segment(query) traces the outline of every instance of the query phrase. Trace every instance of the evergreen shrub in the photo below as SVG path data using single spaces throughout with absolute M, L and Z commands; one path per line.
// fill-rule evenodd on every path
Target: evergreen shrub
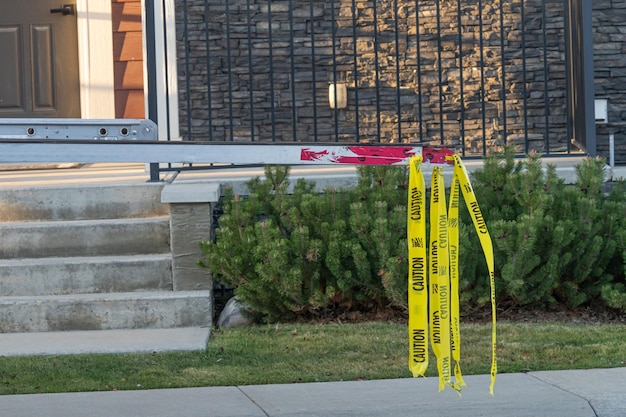
M 494 243 L 498 297 L 501 305 L 540 305 L 550 307 L 559 304 L 572 308 L 593 302 L 601 302 L 615 308 L 624 308 L 624 232 L 626 228 L 626 194 L 617 187 L 607 199 L 602 189 L 606 163 L 603 158 L 586 158 L 576 166 L 577 182 L 573 185 L 566 185 L 557 175 L 554 165 L 542 166 L 539 156 L 531 153 L 526 160 L 515 162 L 511 149 L 486 157 L 482 169 L 475 171 L 473 185 L 481 207 L 485 207 L 485 215 Z
M 326 189 L 323 193 L 316 192 L 314 183 L 300 180 L 290 190 L 287 167 L 267 166 L 264 180 L 256 178 L 248 182 L 249 195 L 244 198 L 227 190 L 222 202 L 224 213 L 220 218 L 215 241 L 201 242 L 204 259 L 198 263 L 213 272 L 214 279 L 233 288 L 237 296 L 263 319 L 269 321 L 329 315 L 351 310 L 368 311 L 390 307 L 406 309 L 407 285 L 406 209 L 408 174 L 407 167 L 385 166 L 363 166 L 358 168 L 358 185 L 351 189 Z M 543 166 L 536 153 L 517 163 L 511 149 L 486 157 L 481 169 L 474 171 L 472 183 L 494 242 L 497 299 L 500 306 L 555 306 L 561 304 L 573 308 L 595 302 L 622 309 L 626 309 L 626 283 L 624 277 L 626 258 L 626 185 L 619 182 L 608 196 L 602 191 L 605 161 L 589 157 L 576 167 L 577 183 L 569 186 L 558 178 L 554 165 Z M 463 310 L 489 304 L 489 280 L 483 254 L 466 209 L 460 208 L 460 296 Z
M 330 188 L 321 193 L 314 192 L 314 183 L 299 180 L 289 193 L 288 167 L 267 166 L 264 180 L 256 178 L 248 182 L 249 195 L 245 198 L 233 194 L 229 189 L 222 201 L 224 213 L 220 218 L 215 241 L 202 241 L 201 248 L 205 257 L 199 264 L 209 269 L 218 282 L 233 287 L 237 296 L 266 320 L 285 320 L 303 316 L 324 316 L 334 311 L 371 310 L 406 304 L 406 207 L 407 169 L 403 167 L 360 167 L 358 184 L 354 189 L 340 190 Z

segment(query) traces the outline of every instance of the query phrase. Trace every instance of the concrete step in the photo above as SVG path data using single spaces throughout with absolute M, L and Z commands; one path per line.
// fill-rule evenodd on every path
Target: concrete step
M 161 202 L 163 183 L 137 182 L 136 175 L 123 182 L 109 181 L 103 183 L 100 174 L 94 182 L 86 181 L 84 173 L 72 178 L 57 179 L 58 171 L 51 171 L 34 183 L 15 185 L 0 184 L 0 314 L 0 355 L 84 353 L 204 349 L 212 321 L 212 300 L 210 290 L 175 291 L 172 274 L 173 262 L 170 245 L 170 205 Z M 116 175 L 116 171 L 106 173 L 106 178 Z
M 210 327 L 182 327 L 184 328 L 107 330 L 91 331 L 12 333 L 0 333 L 0 356 L 17 356 L 109 353 L 118 353 L 141 352 L 146 353 L 168 351 L 187 351 L 204 350 L 210 333 Z
M 177 292 L 144 292 L 42 296 L 0 297 L 0 333 L 61 331 L 76 330 L 100 330 L 193 327 L 206 327 L 211 325 L 211 304 L 210 291 L 181 291 Z
M 172 291 L 171 254 L 157 254 L 152 255 L 118 256 L 94 257 L 40 258 L 0 260 L 0 296 L 22 296 L 63 295 L 83 293 L 130 292 L 156 290 Z
M 169 251 L 169 216 L 164 216 L 138 219 L 118 219 L 96 220 L 63 221 L 27 222 L 14 222 L 0 224 L 0 259 L 17 259 L 22 258 L 96 256 L 165 253 Z
M 169 214 L 169 205 L 161 203 L 161 191 L 163 187 L 163 183 L 141 183 L 137 184 L 98 186 L 94 185 L 88 186 L 83 185 L 58 187 L 0 188 L 0 222 L 47 220 L 53 221 L 68 220 L 89 220 L 162 216 Z

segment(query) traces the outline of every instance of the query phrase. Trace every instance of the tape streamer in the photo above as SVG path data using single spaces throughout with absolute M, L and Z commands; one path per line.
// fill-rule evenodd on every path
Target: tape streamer
M 493 245 L 466 170 L 457 154 L 448 158 L 454 163 L 449 206 L 446 207 L 444 176 L 440 167 L 435 167 L 432 176 L 430 206 L 430 233 L 426 234 L 426 194 L 421 155 L 410 158 L 407 223 L 408 257 L 409 261 L 408 296 L 409 368 L 414 377 L 424 376 L 428 366 L 428 347 L 429 341 L 437 361 L 440 392 L 447 386 L 460 393 L 464 383 L 461 370 L 461 341 L 459 295 L 459 206 L 460 194 L 464 198 L 477 233 L 489 272 L 492 314 L 491 373 L 490 392 L 492 396 L 497 372 L 496 339 L 496 312 Z

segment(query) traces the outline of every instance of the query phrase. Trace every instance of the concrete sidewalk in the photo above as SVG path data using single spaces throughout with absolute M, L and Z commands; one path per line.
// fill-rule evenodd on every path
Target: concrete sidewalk
M 351 416 L 374 417 L 432 416 L 443 417 L 492 416 L 522 417 L 552 416 L 561 417 L 620 417 L 626 415 L 626 368 L 536 372 L 525 374 L 498 374 L 494 397 L 488 394 L 489 375 L 469 376 L 465 378 L 467 384 L 461 398 L 451 389 L 438 394 L 438 379 L 432 378 L 275 385 L 155 390 L 9 396 L 0 396 L 0 408 L 2 415 L 14 417 L 195 417 L 219 416 L 224 417 L 346 417 Z

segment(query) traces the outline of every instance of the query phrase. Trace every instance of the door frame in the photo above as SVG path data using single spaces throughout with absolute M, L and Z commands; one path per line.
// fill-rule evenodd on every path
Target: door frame
M 144 88 L 147 113 L 151 107 L 149 100 L 155 100 L 156 114 L 158 122 L 158 139 L 168 141 L 182 141 L 179 128 L 178 85 L 176 31 L 176 15 L 175 6 L 176 0 L 154 0 L 153 4 L 154 12 L 154 20 L 151 31 L 146 24 L 145 2 L 150 0 L 142 0 L 142 11 L 144 42 Z M 148 95 L 148 88 L 151 84 L 148 79 L 147 65 L 152 65 L 155 70 L 155 81 L 154 90 Z M 152 36 L 154 40 L 154 63 L 149 62 L 146 39 L 147 36 Z
M 115 112 L 113 62 L 113 48 L 111 10 L 111 0 L 76 0 L 80 84 L 81 118 L 114 118 Z M 103 51 L 112 51 L 104 54 Z
M 81 118 L 90 119 L 104 118 L 109 119 L 115 118 L 115 102 L 111 0 L 76 0 L 78 35 L 81 111 Z M 175 0 L 155 0 L 155 32 L 156 53 L 154 66 L 157 71 L 157 81 L 155 95 L 157 102 L 158 120 L 165 121 L 158 126 L 160 140 L 181 140 L 179 129 L 178 110 L 178 93 L 176 59 L 176 39 Z M 144 77 L 147 73 L 146 65 L 150 65 L 146 58 L 146 36 L 150 36 L 145 29 L 145 13 L 142 13 L 144 46 Z M 147 82 L 144 78 L 144 97 L 148 100 Z M 142 0 L 142 9 L 145 10 L 145 0 Z M 101 53 L 108 50 L 111 53 Z

